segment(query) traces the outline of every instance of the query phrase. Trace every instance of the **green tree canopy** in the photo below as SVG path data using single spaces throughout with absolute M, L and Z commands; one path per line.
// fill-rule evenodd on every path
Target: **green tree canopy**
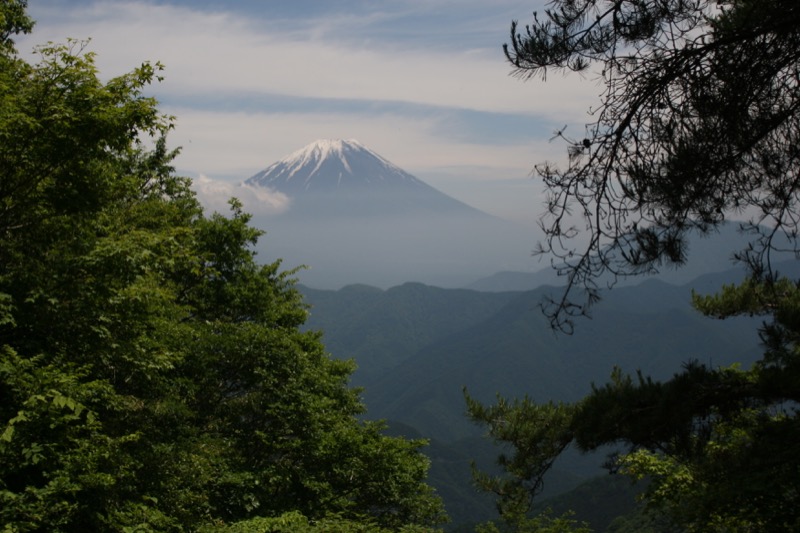
M 540 252 L 553 255 L 559 270 L 568 277 L 569 289 L 547 309 L 556 327 L 570 328 L 572 316 L 583 314 L 598 297 L 598 278 L 604 275 L 625 276 L 653 271 L 663 264 L 681 263 L 686 259 L 685 236 L 693 230 L 708 232 L 731 216 L 749 217 L 748 229 L 753 231 L 752 247 L 738 253 L 756 275 L 770 274 L 770 251 L 780 246 L 795 247 L 798 228 L 798 193 L 800 170 L 800 94 L 796 80 L 800 65 L 800 5 L 792 0 L 557 0 L 523 30 L 515 21 L 505 53 L 520 78 L 545 77 L 550 69 L 597 73 L 604 88 L 598 107 L 593 108 L 585 133 L 572 140 L 563 131 L 558 134 L 569 143 L 569 163 L 563 168 L 546 162 L 535 167 L 549 190 L 548 211 L 541 221 L 546 237 Z M 584 300 L 569 297 L 573 287 L 587 290 Z
M 33 21 L 27 14 L 27 0 L 5 0 L 0 8 L 0 47 L 6 51 L 13 52 L 13 41 L 11 37 L 13 35 L 30 33 L 34 25 Z
M 235 200 L 230 215 L 205 216 L 186 179 L 175 176 L 165 138 L 173 123 L 143 91 L 159 77 L 160 64 L 144 64 L 127 74 L 102 82 L 92 56 L 81 42 L 40 47 L 35 65 L 19 59 L 7 36 L 31 29 L 22 2 L 4 2 L 0 8 L 5 47 L 0 52 L 0 473 L 0 523 L 5 531 L 124 531 L 243 530 L 261 520 L 332 521 L 343 531 L 413 530 L 437 524 L 443 519 L 442 505 L 425 483 L 429 461 L 418 451 L 423 443 L 384 436 L 382 424 L 359 419 L 364 410 L 358 392 L 347 385 L 354 364 L 328 356 L 317 332 L 300 331 L 307 313 L 291 273 L 280 270 L 280 263 L 258 264 L 252 250 L 260 234 Z

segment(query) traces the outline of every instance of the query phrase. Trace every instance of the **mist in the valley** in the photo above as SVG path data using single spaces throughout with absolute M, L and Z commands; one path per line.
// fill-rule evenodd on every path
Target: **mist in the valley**
M 423 213 L 405 216 L 397 214 L 324 217 L 299 217 L 287 214 L 276 216 L 255 215 L 252 224 L 266 232 L 257 245 L 258 256 L 263 262 L 281 258 L 286 269 L 301 265 L 308 267 L 298 273 L 299 282 L 317 288 L 336 289 L 349 284 L 361 283 L 386 288 L 410 281 L 445 287 L 462 287 L 499 271 L 531 271 L 542 266 L 530 256 L 536 240 L 531 229 L 488 216 L 480 217 Z

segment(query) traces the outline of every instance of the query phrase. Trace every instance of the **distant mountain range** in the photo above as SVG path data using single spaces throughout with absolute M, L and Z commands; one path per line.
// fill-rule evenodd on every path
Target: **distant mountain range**
M 677 287 L 652 278 L 636 286 L 617 288 L 607 293 L 590 318 L 579 322 L 574 335 L 554 334 L 539 308 L 543 296 L 559 289 L 544 287 L 531 291 L 483 292 L 461 289 L 445 289 L 411 282 L 387 290 L 355 285 L 336 291 L 301 288 L 311 306 L 307 327 L 323 331 L 326 348 L 336 357 L 354 358 L 359 366 L 353 378 L 354 385 L 366 387 L 365 395 L 371 414 L 408 423 L 431 437 L 446 441 L 473 434 L 470 423 L 452 414 L 464 408 L 460 389 L 466 385 L 477 398 L 490 402 L 497 393 L 514 396 L 528 394 L 537 399 L 575 400 L 588 392 L 592 383 L 606 380 L 615 364 L 630 373 L 640 369 L 657 378 L 665 378 L 679 370 L 682 363 L 692 359 L 719 364 L 750 361 L 758 354 L 757 321 L 737 319 L 722 321 L 707 319 L 690 307 L 691 290 L 699 284 L 709 286 L 728 273 L 699 278 L 697 282 Z
M 416 281 L 448 287 L 463 285 L 501 270 L 525 270 L 530 264 L 530 252 L 535 242 L 531 228 L 522 228 L 481 211 L 449 196 L 425 183 L 354 140 L 319 140 L 272 164 L 246 181 L 248 185 L 268 188 L 290 197 L 290 208 L 281 215 L 255 217 L 254 224 L 267 231 L 258 252 L 266 259 L 282 258 L 287 266 L 306 264 L 310 269 L 299 276 L 304 283 L 320 288 L 335 288 L 354 283 L 366 283 L 384 288 L 407 281 Z
M 466 417 L 462 388 L 483 402 L 493 402 L 498 394 L 511 398 L 527 395 L 539 401 L 574 401 L 589 393 L 592 383 L 604 383 L 616 365 L 629 374 L 641 370 L 657 379 L 666 379 L 681 369 L 682 364 L 694 359 L 715 366 L 753 362 L 761 352 L 757 332 L 758 318 L 740 318 L 722 321 L 703 317 L 689 306 L 692 287 L 711 292 L 723 284 L 741 279 L 741 272 L 731 271 L 701 277 L 688 285 L 671 285 L 655 279 L 609 291 L 593 312 L 593 318 L 580 321 L 573 335 L 554 334 L 538 307 L 543 296 L 555 288 L 543 287 L 530 291 L 483 292 L 463 289 L 445 289 L 411 282 L 386 290 L 357 284 L 334 292 L 300 287 L 311 307 L 307 327 L 323 331 L 324 344 L 335 357 L 355 359 L 358 366 L 352 383 L 363 388 L 369 419 L 386 418 L 397 433 L 433 440 L 428 452 L 433 462 L 431 478 L 457 521 L 480 521 L 494 516 L 491 496 L 477 493 L 470 483 L 469 461 L 474 458 L 482 468 L 490 468 L 499 452 Z M 567 489 L 604 472 L 599 466 L 603 458 L 573 454 L 564 458 L 546 482 L 551 495 Z
M 667 379 L 691 359 L 716 366 L 755 361 L 761 351 L 756 330 L 760 319 L 747 317 L 721 321 L 704 318 L 690 307 L 691 289 L 708 294 L 743 277 L 742 269 L 731 268 L 731 255 L 748 243 L 731 223 L 709 236 L 694 235 L 689 242 L 689 262 L 680 269 L 667 269 L 656 276 L 621 280 L 593 310 L 594 319 L 581 321 L 573 335 L 556 335 L 538 309 L 543 297 L 564 284 L 546 262 L 538 263 L 529 256 L 540 236 L 531 228 L 521 228 L 460 202 L 423 182 L 354 140 L 319 140 L 272 164 L 246 181 L 248 185 L 280 192 L 290 198 L 290 209 L 281 215 L 255 217 L 254 223 L 267 231 L 258 250 L 262 260 L 283 259 L 285 268 L 305 263 L 310 269 L 299 273 L 300 287 L 311 308 L 307 328 L 322 331 L 326 348 L 336 358 L 353 358 L 358 366 L 351 383 L 362 388 L 370 419 L 388 419 L 393 434 L 430 439 L 431 478 L 457 524 L 496 518 L 491 496 L 477 492 L 471 484 L 469 462 L 474 459 L 482 468 L 491 467 L 498 451 L 465 416 L 463 388 L 483 402 L 493 402 L 497 394 L 512 398 L 527 395 L 537 400 L 574 401 L 588 393 L 593 383 L 605 383 L 615 365 L 630 374 L 639 370 L 658 379 Z M 560 460 L 546 482 L 550 496 L 566 491 L 599 474 L 603 458 L 572 453 Z M 800 277 L 798 261 L 787 261 L 777 269 L 786 275 Z M 608 502 L 601 522 L 613 519 L 616 502 Z
M 737 222 L 727 222 L 706 234 L 692 233 L 687 238 L 687 262 L 679 267 L 672 265 L 662 267 L 658 273 L 650 276 L 634 276 L 615 280 L 610 276 L 601 277 L 595 280 L 600 287 L 636 285 L 647 279 L 655 279 L 675 285 L 680 285 L 694 281 L 708 274 L 713 274 L 713 279 L 718 280 L 722 274 L 740 279 L 744 270 L 743 266 L 734 262 L 733 253 L 746 249 L 752 240 L 752 234 L 742 233 Z M 559 277 L 555 269 L 547 265 L 546 261 L 541 261 L 540 269 L 533 272 L 501 271 L 467 284 L 465 288 L 482 291 L 523 291 L 535 289 L 545 285 L 560 286 L 565 284 L 565 277 Z M 782 252 L 774 251 L 771 262 L 777 272 L 785 275 L 800 276 L 800 270 L 794 257 L 791 244 L 777 236 L 775 240 L 776 249 L 787 250 Z

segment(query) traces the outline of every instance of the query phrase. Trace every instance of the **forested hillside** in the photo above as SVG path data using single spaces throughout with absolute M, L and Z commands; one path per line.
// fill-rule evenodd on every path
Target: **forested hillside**
M 576 401 L 590 392 L 592 384 L 606 382 L 615 367 L 632 374 L 639 370 L 658 379 L 667 379 L 692 360 L 722 366 L 738 362 L 746 365 L 758 359 L 757 320 L 746 318 L 718 322 L 705 317 L 691 307 L 692 288 L 715 289 L 732 277 L 741 279 L 742 270 L 712 274 L 681 287 L 653 280 L 607 292 L 593 319 L 585 322 L 572 336 L 555 335 L 538 307 L 543 297 L 555 289 L 543 287 L 536 291 L 491 293 L 407 284 L 385 291 L 363 286 L 346 287 L 338 291 L 323 291 L 300 287 L 311 308 L 306 327 L 324 330 L 323 338 L 335 357 L 353 357 L 357 366 L 354 381 L 363 387 L 370 417 L 386 419 L 409 434 L 434 440 L 426 452 L 432 459 L 431 481 L 442 495 L 454 522 L 488 520 L 495 512 L 490 497 L 475 492 L 470 476 L 470 461 L 477 460 L 482 467 L 490 468 L 498 451 L 465 414 L 464 386 L 473 397 L 492 403 L 498 394 L 507 397 L 528 396 L 538 401 Z M 558 463 L 547 480 L 547 496 L 572 488 L 593 476 L 603 475 L 604 454 L 586 457 L 573 454 Z

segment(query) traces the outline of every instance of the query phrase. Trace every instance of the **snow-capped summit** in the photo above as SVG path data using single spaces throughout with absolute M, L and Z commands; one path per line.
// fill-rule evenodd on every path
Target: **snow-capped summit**
M 335 189 L 359 187 L 371 184 L 385 186 L 407 185 L 427 187 L 424 183 L 364 146 L 356 140 L 340 140 L 318 140 L 290 154 L 247 180 L 247 184 L 265 186 L 290 195 L 306 191 L 316 192 Z
M 387 160 L 355 140 L 318 140 L 292 153 L 246 180 L 247 185 L 265 187 L 284 194 L 291 198 L 292 206 L 289 212 L 290 216 L 313 217 L 317 218 L 324 215 L 353 216 L 397 214 L 416 215 L 423 213 L 442 215 L 457 213 L 462 215 L 483 216 L 487 215 L 435 189 Z

